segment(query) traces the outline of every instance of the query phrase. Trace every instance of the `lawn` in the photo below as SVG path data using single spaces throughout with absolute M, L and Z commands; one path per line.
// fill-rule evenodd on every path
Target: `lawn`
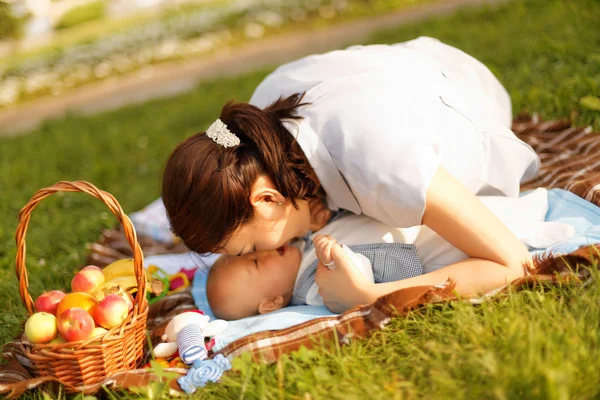
M 556 288 L 527 291 L 477 307 L 460 304 L 432 307 L 393 322 L 368 340 L 354 342 L 348 346 L 298 352 L 271 366 L 253 364 L 243 357 L 235 362 L 236 373 L 199 393 L 198 398 L 352 398 L 533 399 L 600 399 L 600 286 L 596 283 L 584 288 Z M 14 236 L 18 211 L 37 189 L 61 180 L 87 180 L 114 194 L 127 212 L 137 210 L 158 196 L 162 166 L 171 149 L 185 137 L 210 125 L 227 99 L 248 100 L 254 88 L 269 71 L 262 71 L 240 77 L 202 84 L 188 94 L 89 117 L 72 116 L 48 123 L 29 135 L 0 140 L 0 301 L 4 309 L 1 315 L 0 342 L 4 343 L 18 332 L 25 313 L 19 297 L 14 272 Z M 577 124 L 591 124 L 600 131 L 600 111 L 595 111 L 593 97 L 600 96 L 600 4 L 596 1 L 560 1 L 534 0 L 512 2 L 495 9 L 473 10 L 375 35 L 369 42 L 396 42 L 422 35 L 435 36 L 474 55 L 491 67 L 511 93 L 515 111 L 526 109 L 548 118 L 572 117 Z M 34 297 L 44 289 L 67 287 L 74 271 L 85 261 L 86 244 L 94 241 L 103 227 L 113 226 L 114 220 L 102 203 L 80 193 L 46 199 L 33 214 L 27 243 L 31 290 Z

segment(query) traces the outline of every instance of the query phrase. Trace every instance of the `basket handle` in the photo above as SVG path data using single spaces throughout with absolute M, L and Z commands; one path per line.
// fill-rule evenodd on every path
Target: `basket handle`
M 28 289 L 29 285 L 25 262 L 26 258 L 26 247 L 25 238 L 32 211 L 41 200 L 57 192 L 83 192 L 102 200 L 123 225 L 125 235 L 133 251 L 134 267 L 138 288 L 136 299 L 137 312 L 143 312 L 147 306 L 146 295 L 146 273 L 143 262 L 143 254 L 137 239 L 136 232 L 130 219 L 124 212 L 117 200 L 109 193 L 101 190 L 89 182 L 83 181 L 61 181 L 49 187 L 38 190 L 19 213 L 19 224 L 16 231 L 17 254 L 16 259 L 16 273 L 19 284 L 20 296 L 30 315 L 34 313 L 34 304 Z

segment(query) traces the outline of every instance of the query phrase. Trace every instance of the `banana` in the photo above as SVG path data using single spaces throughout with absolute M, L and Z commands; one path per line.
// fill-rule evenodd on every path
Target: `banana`
M 106 281 L 98 287 L 94 293 L 94 296 L 100 301 L 106 296 L 115 292 L 128 291 L 131 295 L 138 291 L 138 286 L 136 278 L 134 275 L 128 275 L 126 276 L 120 276 L 107 281 Z M 158 295 L 164 290 L 164 283 L 157 279 L 152 279 L 147 286 L 147 290 L 151 293 Z
M 110 280 L 106 281 L 98 287 L 94 293 L 95 296 L 96 293 L 103 292 L 107 289 L 118 286 L 128 291 L 133 288 L 137 288 L 137 281 L 135 275 L 128 275 L 126 276 L 122 276 L 114 278 Z
M 102 272 L 105 278 L 105 282 L 97 288 L 93 295 L 100 301 L 110 294 L 117 292 L 126 291 L 133 295 L 138 290 L 134 267 L 133 259 L 129 258 L 115 261 L 103 268 Z M 164 283 L 159 280 L 152 277 L 153 271 L 158 268 L 151 265 L 147 274 L 147 290 L 157 296 L 164 290 Z
M 115 261 L 102 269 L 105 279 L 105 281 L 110 281 L 116 278 L 126 276 L 135 276 L 134 264 L 132 258 L 127 259 L 123 259 Z

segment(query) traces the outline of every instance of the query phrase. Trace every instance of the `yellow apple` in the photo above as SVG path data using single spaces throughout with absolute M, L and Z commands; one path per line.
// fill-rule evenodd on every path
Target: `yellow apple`
M 33 343 L 45 343 L 50 341 L 56 337 L 57 333 L 57 320 L 55 316 L 49 313 L 43 312 L 39 312 L 30 316 L 26 322 L 25 327 L 25 334 L 29 341 Z

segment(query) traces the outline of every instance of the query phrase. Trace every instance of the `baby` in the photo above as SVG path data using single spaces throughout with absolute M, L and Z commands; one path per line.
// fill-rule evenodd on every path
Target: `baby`
M 381 244 L 354 246 L 356 253 L 347 246 L 341 246 L 329 235 L 316 235 L 313 240 L 314 248 L 311 247 L 303 254 L 297 246 L 287 245 L 272 251 L 259 251 L 239 256 L 222 256 L 213 266 L 208 276 L 206 292 L 213 313 L 219 318 L 230 320 L 271 312 L 291 304 L 323 305 L 322 299 L 318 294 L 318 288 L 314 281 L 316 266 L 310 259 L 315 257 L 330 269 L 338 265 L 358 268 L 371 282 L 388 282 L 422 274 L 422 269 L 414 245 L 381 243 Z M 373 272 L 372 258 L 380 264 L 394 267 Z M 393 246 L 394 251 L 384 254 L 384 249 L 389 246 Z

